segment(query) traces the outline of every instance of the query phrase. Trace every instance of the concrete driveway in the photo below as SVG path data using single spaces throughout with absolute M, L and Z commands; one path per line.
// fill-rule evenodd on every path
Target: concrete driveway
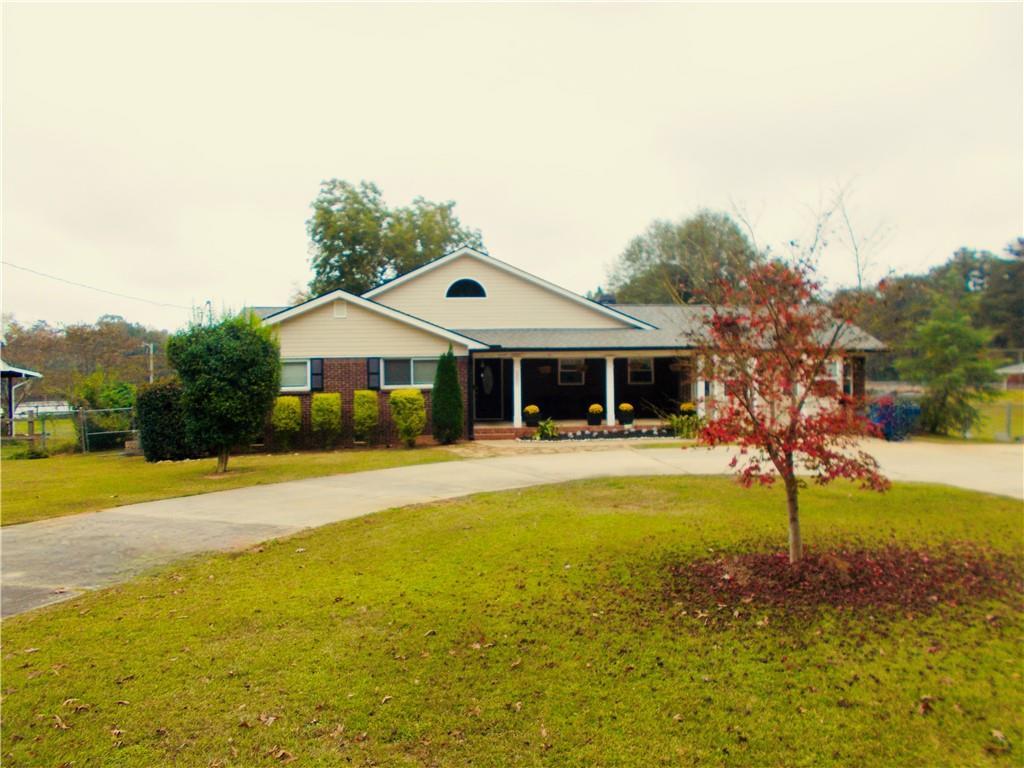
M 620 440 L 610 445 L 560 444 L 556 452 L 539 445 L 519 443 L 510 455 L 331 476 L 130 505 L 108 510 L 0 528 L 2 616 L 8 616 L 71 597 L 81 592 L 123 581 L 147 569 L 198 552 L 246 547 L 267 539 L 393 507 L 457 497 L 478 492 L 502 490 L 604 476 L 622 476 L 725 473 L 731 454 L 728 450 L 639 448 Z M 1013 445 L 972 445 L 917 442 L 894 444 L 872 441 L 868 448 L 892 480 L 933 482 L 1024 499 L 1024 447 Z

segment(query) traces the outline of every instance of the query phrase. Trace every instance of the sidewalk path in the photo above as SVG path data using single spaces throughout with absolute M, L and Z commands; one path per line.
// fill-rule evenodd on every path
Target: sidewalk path
M 280 483 L 130 505 L 107 510 L 0 528 L 2 615 L 12 615 L 129 578 L 149 568 L 197 552 L 239 548 L 304 529 L 399 506 L 451 498 L 484 491 L 503 490 L 596 477 L 622 475 L 716 474 L 726 472 L 730 453 L 724 450 L 631 447 L 624 441 L 606 450 L 531 451 L 529 443 L 513 455 L 397 468 Z M 869 448 L 892 480 L 935 482 L 1024 499 L 1024 447 L 1017 445 L 973 445 L 914 442 L 896 445 L 873 441 Z

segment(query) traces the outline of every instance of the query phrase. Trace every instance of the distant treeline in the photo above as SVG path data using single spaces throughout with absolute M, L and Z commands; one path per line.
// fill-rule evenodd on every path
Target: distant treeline
M 149 343 L 153 344 L 155 377 L 167 376 L 170 370 L 164 354 L 168 331 L 150 329 L 116 315 L 103 315 L 95 323 L 52 326 L 43 320 L 26 327 L 12 318 L 5 318 L 4 327 L 5 343 L 3 351 L 4 360 L 10 364 L 40 372 L 44 378 L 33 382 L 28 397 L 32 400 L 71 400 L 76 383 L 97 371 L 104 371 L 112 378 L 138 386 L 149 380 Z

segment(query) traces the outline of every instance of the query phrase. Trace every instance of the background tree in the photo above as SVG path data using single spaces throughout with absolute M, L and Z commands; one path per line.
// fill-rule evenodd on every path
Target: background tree
M 619 303 L 669 303 L 678 300 L 688 303 L 716 288 L 723 280 L 733 286 L 760 258 L 744 233 L 728 214 L 702 210 L 695 215 L 677 222 L 656 219 L 643 234 L 634 238 L 619 257 L 609 276 L 609 291 Z
M 1024 350 L 1024 261 L 1011 246 L 1007 249 L 1010 258 L 1003 258 L 989 252 L 963 248 L 955 252 L 947 262 L 921 274 L 889 275 L 874 288 L 840 290 L 835 295 L 837 304 L 855 303 L 859 306 L 860 326 L 890 346 L 890 352 L 870 356 L 867 365 L 868 378 L 879 380 L 900 379 L 901 374 L 896 361 L 904 355 L 917 328 L 927 322 L 937 307 L 950 305 L 963 307 L 973 328 L 991 330 L 990 350 Z
M 84 423 L 80 418 L 74 421 L 78 442 L 87 446 L 89 450 L 104 450 L 122 447 L 132 428 L 132 409 L 135 404 L 137 388 L 134 384 L 121 379 L 115 374 L 102 368 L 98 368 L 90 374 L 77 380 L 73 388 L 70 401 L 75 407 L 85 409 Z M 82 436 L 83 427 L 87 434 Z
M 441 356 L 436 370 L 434 384 L 431 394 L 431 405 L 433 432 L 434 438 L 443 444 L 455 443 L 463 434 L 463 402 L 456 361 L 450 344 L 448 351 Z
M 390 278 L 437 258 L 463 245 L 484 249 L 480 231 L 463 227 L 454 213 L 455 202 L 434 203 L 418 196 L 409 207 L 388 209 L 378 187 L 374 183 L 363 181 L 357 186 L 338 178 L 321 183 L 320 191 L 312 205 L 313 213 L 306 226 L 311 241 L 313 277 L 309 284 L 310 292 L 315 296 L 339 288 L 359 294 Z
M 854 398 L 844 395 L 829 370 L 829 363 L 839 352 L 848 324 L 846 319 L 837 317 L 820 296 L 820 286 L 806 262 L 791 267 L 777 261 L 753 266 L 740 285 L 721 279 L 718 291 L 711 294 L 706 336 L 695 340 L 707 379 L 724 383 L 725 399 L 715 402 L 700 438 L 705 445 L 737 445 L 739 453 L 732 462 L 741 483 L 770 485 L 779 477 L 785 486 L 788 510 L 790 563 L 796 563 L 803 555 L 798 498 L 800 483 L 796 473 L 801 469 L 821 485 L 840 478 L 858 479 L 863 487 L 881 491 L 889 486 L 872 457 L 857 447 L 856 440 L 873 432 Z
M 252 316 L 240 315 L 205 324 L 195 324 L 169 338 L 166 354 L 178 373 L 182 388 L 181 402 L 185 418 L 185 428 L 191 445 L 207 447 L 218 455 L 217 473 L 227 472 L 229 452 L 232 447 L 252 440 L 262 431 L 279 390 L 280 361 L 278 344 L 270 327 L 263 326 Z
M 992 334 L 973 327 L 965 311 L 947 303 L 936 307 L 929 319 L 914 332 L 909 341 L 906 357 L 897 362 L 903 377 L 925 385 L 925 393 L 921 403 L 923 428 L 934 434 L 948 434 L 951 430 L 965 433 L 979 422 L 981 416 L 974 403 L 995 395 L 994 385 L 999 381 L 994 361 L 985 353 Z
M 75 324 L 64 326 L 52 326 L 42 320 L 26 327 L 12 317 L 4 317 L 5 344 L 4 360 L 43 373 L 44 377 L 33 384 L 32 399 L 52 399 L 71 400 L 77 381 L 101 369 L 108 375 L 136 386 L 146 383 L 149 378 L 149 343 L 153 344 L 155 378 L 167 375 L 170 371 L 164 352 L 168 332 L 130 322 L 118 315 L 103 315 L 93 324 Z

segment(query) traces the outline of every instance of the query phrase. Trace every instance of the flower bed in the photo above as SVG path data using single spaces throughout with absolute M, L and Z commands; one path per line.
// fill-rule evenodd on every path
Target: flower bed
M 541 439 L 548 440 L 593 440 L 608 439 L 671 438 L 675 436 L 672 428 L 662 427 L 651 427 L 649 428 L 630 428 L 618 430 L 594 430 L 583 428 L 561 431 L 556 435 Z M 518 440 L 533 440 L 533 436 L 520 436 Z

